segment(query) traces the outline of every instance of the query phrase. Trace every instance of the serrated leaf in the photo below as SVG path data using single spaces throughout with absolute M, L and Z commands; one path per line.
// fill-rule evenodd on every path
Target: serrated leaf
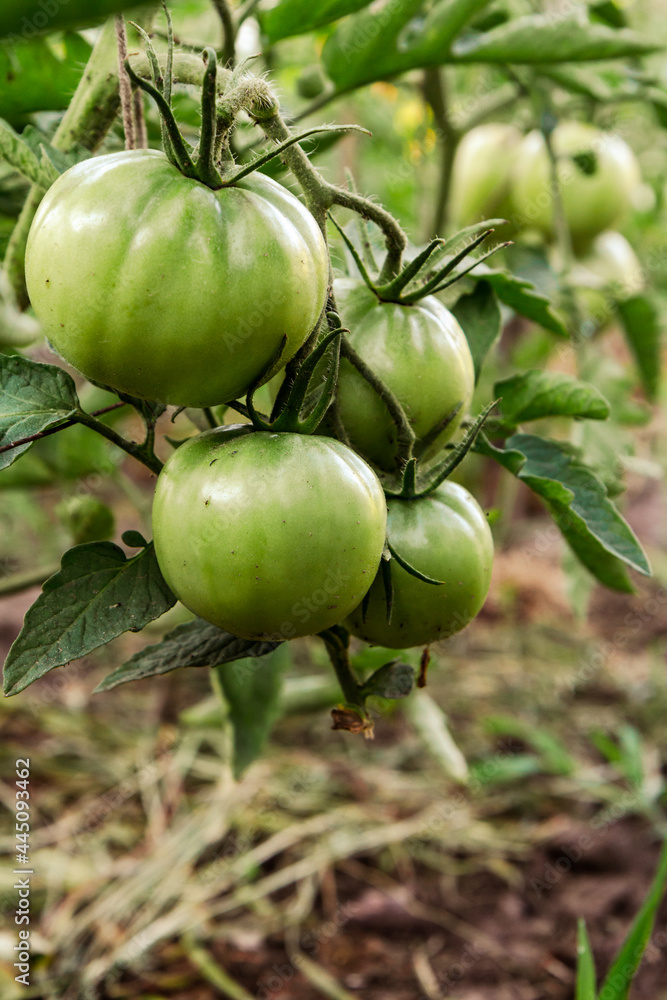
M 590 943 L 588 936 L 584 919 L 580 918 L 578 922 L 577 947 L 576 1000 L 596 1000 L 596 974 L 594 960 Z
M 663 843 L 657 872 L 648 894 L 622 946 L 609 970 L 598 995 L 606 1000 L 628 1000 L 633 978 L 640 964 L 651 937 L 656 915 L 664 897 L 667 884 L 667 843 Z
M 111 542 L 94 542 L 76 546 L 63 555 L 60 571 L 46 581 L 40 596 L 26 614 L 22 631 L 11 648 L 4 666 L 4 690 L 6 695 L 16 694 L 53 669 L 85 655 L 127 631 L 138 631 L 171 608 L 177 602 L 161 575 L 152 544 L 129 560 L 120 548 Z
M 661 44 L 628 29 L 617 30 L 603 24 L 589 22 L 583 14 L 576 13 L 566 17 L 537 14 L 516 18 L 485 33 L 471 34 L 452 45 L 452 58 L 458 62 L 480 62 L 522 64 L 540 64 L 602 60 L 636 56 L 660 50 Z
M 281 700 L 283 672 L 291 660 L 287 644 L 282 644 L 279 648 L 263 658 L 243 659 L 217 667 L 214 672 L 215 686 L 227 709 L 227 716 L 233 728 L 233 775 L 238 779 L 247 767 L 260 755 L 274 725 L 282 713 Z
M 261 27 L 269 42 L 273 44 L 282 39 L 298 35 L 321 28 L 368 5 L 369 0 L 318 0 L 317 4 L 309 0 L 283 0 L 267 11 L 258 11 L 258 18 Z
M 470 276 L 473 280 L 489 282 L 501 301 L 519 314 L 537 323 L 546 329 L 562 337 L 568 337 L 567 331 L 561 319 L 554 313 L 550 300 L 538 290 L 532 282 L 503 270 L 493 269 L 481 263 Z
M 0 119 L 0 157 L 8 163 L 34 184 L 46 189 L 57 179 L 59 173 L 49 161 L 44 162 L 33 150 L 28 143 L 24 141 L 4 119 Z
M 491 0 L 442 0 L 425 11 L 423 0 L 387 0 L 347 18 L 336 27 L 325 43 L 321 58 L 326 71 L 340 93 L 377 80 L 386 79 L 415 68 L 440 65 L 448 60 L 451 43 L 465 25 L 490 4 Z
M 501 326 L 501 313 L 496 294 L 490 283 L 482 280 L 478 281 L 473 291 L 460 297 L 451 310 L 464 331 L 473 359 L 475 374 L 475 383 L 478 382 L 482 367 L 488 352 L 500 334 Z
M 507 423 L 516 424 L 552 416 L 564 416 L 585 419 L 605 420 L 609 417 L 611 410 L 609 403 L 595 387 L 568 374 L 532 369 L 496 383 L 494 387 L 494 396 L 500 399 L 499 407 L 503 418 Z
M 630 593 L 633 589 L 625 568 L 626 564 L 645 576 L 651 573 L 647 558 L 636 536 L 609 498 L 602 481 L 575 456 L 563 443 L 527 434 L 516 434 L 507 440 L 504 450 L 495 448 L 485 439 L 478 440 L 477 450 L 493 458 L 524 482 L 545 501 L 556 523 L 578 558 L 598 580 L 612 589 Z
M 41 432 L 74 416 L 78 412 L 79 403 L 74 382 L 69 374 L 58 367 L 38 362 L 16 355 L 0 355 L 0 447 Z M 0 470 L 9 466 L 30 447 L 29 443 L 0 454 Z
M 381 667 L 372 674 L 362 686 L 361 691 L 363 697 L 376 696 L 388 699 L 400 699 L 408 696 L 413 689 L 415 678 L 413 667 L 398 660 L 392 660 Z
M 95 689 L 95 693 L 109 690 L 121 684 L 163 674 L 179 668 L 214 667 L 247 657 L 261 657 L 274 651 L 281 643 L 243 639 L 235 636 L 201 619 L 196 619 L 178 626 L 160 642 L 147 647 L 132 656 L 130 660 L 107 676 Z
M 649 401 L 655 400 L 659 386 L 661 370 L 661 324 L 657 309 L 651 299 L 644 295 L 636 295 L 617 304 L 627 342 L 636 360 L 643 388 Z

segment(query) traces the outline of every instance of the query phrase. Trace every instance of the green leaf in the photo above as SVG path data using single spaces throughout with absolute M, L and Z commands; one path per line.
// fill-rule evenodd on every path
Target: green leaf
M 651 575 L 650 565 L 638 540 L 609 498 L 603 483 L 593 472 L 580 462 L 563 443 L 527 434 L 516 434 L 507 440 L 505 449 L 496 449 L 484 438 L 478 439 L 477 450 L 495 459 L 525 483 L 545 501 L 552 516 L 568 543 L 579 559 L 598 580 L 610 588 L 632 593 L 632 586 L 625 569 L 626 565 L 645 575 Z
M 16 133 L 8 123 L 0 118 L 0 156 L 33 183 L 45 189 L 49 187 L 59 176 L 59 172 L 48 159 L 45 161 L 35 153 L 31 147 Z
M 63 555 L 60 571 L 46 581 L 40 596 L 26 614 L 23 629 L 11 648 L 4 666 L 4 690 L 6 695 L 16 694 L 53 669 L 85 655 L 127 631 L 139 631 L 149 622 L 159 617 L 175 604 L 176 600 L 162 577 L 152 545 L 129 560 L 116 544 L 108 542 L 94 542 L 72 548 Z
M 659 50 L 662 45 L 627 29 L 616 30 L 605 25 L 590 23 L 585 16 L 576 13 L 567 17 L 536 14 L 516 18 L 485 33 L 470 35 L 459 40 L 452 48 L 452 55 L 455 61 L 525 64 L 541 64 L 601 60 L 635 56 Z
M 408 696 L 413 689 L 415 677 L 413 667 L 398 660 L 392 660 L 381 667 L 372 674 L 361 687 L 361 692 L 363 699 L 372 695 L 388 699 L 400 699 Z
M 501 398 L 499 405 L 503 419 L 508 423 L 516 425 L 527 421 L 554 416 L 564 416 L 600 420 L 608 419 L 611 411 L 609 403 L 594 386 L 567 374 L 532 369 L 496 383 L 494 387 L 494 397 Z
M 615 28 L 624 28 L 627 24 L 625 12 L 619 4 L 614 0 L 596 0 L 589 5 L 589 13 L 592 19 L 608 25 Z
M 301 34 L 321 28 L 368 5 L 369 0 L 318 0 L 317 4 L 309 0 L 283 0 L 268 11 L 258 11 L 258 18 L 263 32 L 271 44 L 285 38 Z
M 500 300 L 519 314 L 537 323 L 546 329 L 562 337 L 568 337 L 567 331 L 562 321 L 553 311 L 550 300 L 536 289 L 535 285 L 530 281 L 512 274 L 508 271 L 492 269 L 481 263 L 470 276 L 472 279 L 486 281 L 492 286 Z
M 241 659 L 234 663 L 217 667 L 213 673 L 214 685 L 227 708 L 228 718 L 232 725 L 234 754 L 233 761 L 234 776 L 238 779 L 246 768 L 260 755 L 275 723 L 281 714 L 282 673 L 291 660 L 287 645 L 283 643 L 280 648 L 262 658 Z
M 635 356 L 643 388 L 649 401 L 655 400 L 659 386 L 661 367 L 661 324 L 657 310 L 652 300 L 644 295 L 636 295 L 617 304 L 627 343 Z
M 596 1000 L 596 974 L 594 960 L 588 936 L 584 919 L 580 918 L 578 922 L 577 949 L 576 1000 Z
M 83 73 L 91 48 L 82 36 L 67 35 L 63 46 L 57 46 L 45 38 L 37 38 L 31 41 L 20 39 L 0 41 L 0 107 L 3 117 L 13 124 L 21 124 L 27 115 L 40 111 L 60 111 L 66 109 Z
M 475 383 L 478 382 L 482 367 L 488 352 L 500 334 L 501 326 L 501 313 L 496 294 L 490 283 L 482 280 L 478 281 L 473 291 L 460 297 L 453 308 L 452 312 L 464 330 L 473 359 L 475 374 Z
M 33 361 L 18 355 L 8 356 L 0 354 L 0 447 L 41 432 L 77 415 L 79 403 L 74 382 L 68 373 L 58 367 Z M 0 469 L 5 469 L 30 447 L 30 442 L 0 454 Z
M 326 41 L 322 54 L 323 65 L 340 93 L 377 80 L 386 79 L 415 68 L 440 65 L 448 60 L 451 43 L 465 25 L 493 0 L 441 0 L 424 12 L 423 0 L 387 0 L 381 5 L 373 4 L 371 8 L 345 19 L 332 33 Z
M 275 642 L 264 642 L 239 638 L 201 619 L 196 619 L 178 626 L 160 642 L 147 647 L 132 656 L 130 660 L 107 676 L 95 689 L 95 693 L 109 690 L 121 684 L 163 674 L 184 667 L 216 667 L 221 664 L 248 657 L 261 657 L 273 651 L 280 644 Z
M 32 39 L 39 33 L 52 31 L 67 27 L 82 27 L 94 25 L 105 19 L 108 14 L 122 11 L 128 7 L 127 0 L 3 0 L 0 10 L 0 37 L 11 36 L 16 43 L 18 35 L 22 39 Z
M 606 976 L 599 995 L 607 1000 L 628 1000 L 633 978 L 639 966 L 650 939 L 656 915 L 664 896 L 667 883 L 667 843 L 665 843 L 660 856 L 657 873 L 647 896 L 620 950 Z

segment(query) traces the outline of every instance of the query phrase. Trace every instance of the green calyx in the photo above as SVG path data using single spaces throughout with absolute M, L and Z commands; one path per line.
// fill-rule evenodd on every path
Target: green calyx
M 306 434 L 313 434 L 324 417 L 335 396 L 339 368 L 340 352 L 343 331 L 335 314 L 328 314 L 329 322 L 337 327 L 324 337 L 316 348 L 302 361 L 293 378 L 286 376 L 277 397 L 271 414 L 268 418 L 256 410 L 253 403 L 254 394 L 280 361 L 285 345 L 284 340 L 276 357 L 272 359 L 266 370 L 248 394 L 244 410 L 257 430 Z M 322 382 L 320 368 L 322 364 L 326 365 L 326 373 Z
M 205 69 L 203 78 L 201 106 L 202 124 L 197 148 L 191 147 L 182 136 L 172 109 L 174 41 L 171 17 L 165 5 L 168 44 L 166 69 L 164 73 L 149 35 L 139 26 L 131 22 L 144 41 L 153 82 L 141 78 L 126 59 L 125 68 L 132 82 L 153 98 L 161 115 L 163 148 L 170 161 L 186 176 L 197 180 L 214 190 L 233 185 L 258 169 L 296 143 L 315 134 L 356 130 L 369 134 L 366 130 L 354 125 L 313 127 L 291 136 L 266 153 L 257 157 L 248 164 L 236 165 L 230 147 L 230 137 L 240 113 L 245 110 L 258 125 L 276 117 L 279 111 L 278 102 L 263 79 L 247 75 L 247 60 L 230 73 L 223 91 L 219 97 L 218 62 L 215 50 L 209 47 L 202 53 Z
M 479 257 L 475 257 L 462 269 L 458 269 L 460 264 L 495 231 L 493 226 L 503 224 L 506 220 L 498 219 L 490 220 L 468 227 L 447 240 L 436 238 L 413 259 L 403 266 L 396 276 L 385 282 L 373 280 L 362 257 L 348 236 L 334 218 L 330 215 L 331 220 L 341 236 L 352 256 L 362 278 L 369 289 L 382 301 L 393 302 L 407 306 L 415 303 L 426 296 L 440 292 L 465 276 L 479 264 L 511 243 L 506 242 L 496 246 Z M 453 252 L 463 242 L 463 249 Z M 439 262 L 433 265 L 435 258 L 440 258 Z
M 455 446 L 451 446 L 445 459 L 421 471 L 416 458 L 411 458 L 404 466 L 400 480 L 396 482 L 384 482 L 383 487 L 387 497 L 412 500 L 427 496 L 435 491 L 454 471 L 472 448 L 489 415 L 499 401 L 495 400 L 487 406 L 469 426 L 462 441 Z

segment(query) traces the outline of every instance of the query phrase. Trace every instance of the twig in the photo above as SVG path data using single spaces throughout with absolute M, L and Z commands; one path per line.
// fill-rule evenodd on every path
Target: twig
M 66 419 L 56 426 L 7 444 L 0 447 L 0 454 L 4 453 L 26 444 L 45 438 L 74 425 L 80 422 L 79 417 Z M 94 412 L 89 416 L 97 417 L 127 405 L 125 402 L 119 402 Z
M 132 87 L 130 79 L 124 65 L 128 55 L 127 36 L 124 17 L 120 14 L 115 17 L 115 24 L 118 53 L 119 79 L 120 97 L 126 149 L 131 150 L 136 148 L 135 124 L 134 120 Z
M 224 33 L 223 54 L 225 66 L 229 68 L 234 68 L 236 56 L 235 50 L 236 30 L 233 17 L 229 6 L 226 0 L 212 0 L 214 6 L 222 22 Z
M 449 201 L 454 160 L 461 137 L 461 132 L 454 127 L 450 117 L 447 88 L 444 73 L 439 67 L 425 69 L 423 88 L 425 98 L 432 110 L 441 151 L 441 161 L 437 200 L 432 226 L 432 232 L 437 234 L 447 227 L 449 220 Z

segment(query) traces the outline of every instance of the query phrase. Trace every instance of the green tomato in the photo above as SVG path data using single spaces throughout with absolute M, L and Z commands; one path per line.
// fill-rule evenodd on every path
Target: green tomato
M 488 218 L 508 218 L 511 211 L 509 196 L 510 192 L 512 173 L 516 163 L 522 138 L 521 132 L 513 125 L 498 123 L 490 123 L 471 129 L 462 139 L 457 149 L 453 166 L 450 200 L 455 225 L 460 228 Z
M 48 337 L 61 356 L 90 379 L 120 391 L 174 405 L 201 407 L 227 402 L 244 395 L 277 354 L 284 336 L 288 339 L 276 371 L 294 355 L 311 333 L 325 304 L 329 263 L 323 238 L 311 214 L 284 188 L 259 173 L 216 191 L 182 175 L 159 150 L 139 150 L 111 154 L 83 161 L 64 173 L 45 194 L 30 231 L 26 257 L 26 277 L 31 301 Z
M 70 532 L 75 545 L 111 538 L 115 531 L 115 518 L 111 508 L 95 497 L 87 495 L 70 497 L 61 501 L 56 508 L 56 512 L 61 521 Z
M 287 639 L 316 633 L 341 621 L 362 599 L 377 572 L 385 540 L 386 504 L 380 482 L 362 459 L 342 443 L 326 438 L 287 433 L 257 432 L 247 425 L 231 425 L 208 431 L 182 444 L 168 460 L 158 479 L 153 506 L 153 525 L 156 554 L 162 573 L 179 600 L 194 613 L 236 635 L 256 639 Z
M 465 488 L 448 480 L 431 495 L 413 500 L 393 499 L 388 500 L 388 539 L 393 549 L 410 565 L 433 580 L 445 581 L 438 585 L 422 582 L 392 560 L 393 606 L 391 622 L 387 624 L 387 609 L 384 584 L 380 572 L 374 581 L 365 618 L 361 606 L 357 607 L 345 623 L 352 634 L 371 643 L 391 648 L 406 648 L 428 644 L 449 637 L 469 624 L 481 610 L 489 589 L 493 559 L 493 541 L 485 515 L 475 500 Z
M 631 206 L 635 190 L 641 183 L 640 169 L 634 153 L 622 138 L 612 133 L 606 133 L 581 122 L 565 122 L 557 126 L 552 135 L 554 151 L 558 157 L 558 174 L 564 211 L 573 241 L 579 245 L 585 244 L 603 230 L 613 227 Z M 514 172 L 512 189 L 513 221 L 522 228 L 535 228 L 551 239 L 554 233 L 554 217 L 550 162 L 542 132 L 532 131 L 523 140 Z M 580 154 L 592 154 L 589 172 L 581 168 L 573 158 Z
M 464 332 L 451 312 L 435 296 L 428 296 L 413 305 L 383 302 L 361 281 L 346 278 L 335 281 L 335 294 L 343 325 L 350 330 L 349 341 L 360 356 L 393 393 L 402 405 L 417 437 L 415 456 L 427 460 L 435 456 L 457 430 L 470 405 L 474 384 L 474 365 Z M 397 452 L 396 428 L 385 405 L 368 383 L 347 360 L 343 359 L 340 366 L 338 401 L 340 416 L 352 446 L 365 458 L 386 471 L 396 466 Z M 445 429 L 437 434 L 437 427 L 459 403 L 461 408 Z

